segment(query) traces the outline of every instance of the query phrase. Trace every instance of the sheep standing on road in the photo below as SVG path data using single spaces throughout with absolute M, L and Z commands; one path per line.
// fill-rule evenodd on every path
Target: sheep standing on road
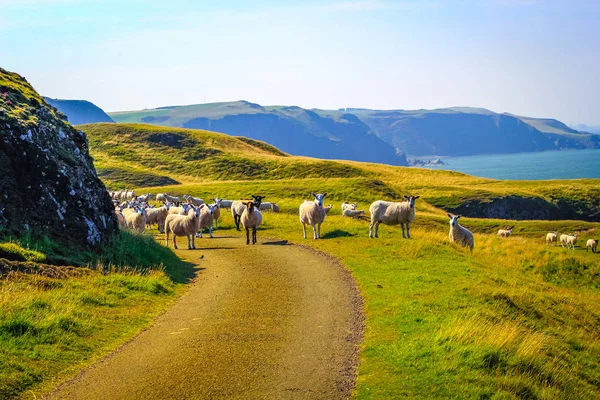
M 300 205 L 299 212 L 300 221 L 303 225 L 304 238 L 307 239 L 306 230 L 306 224 L 310 224 L 312 226 L 314 239 L 317 239 L 321 237 L 321 227 L 326 215 L 326 211 L 323 205 L 323 200 L 327 195 L 328 193 L 320 194 L 310 193 L 314 196 L 314 201 L 305 201 Z
M 165 202 L 162 207 L 147 209 L 146 212 L 146 224 L 149 230 L 151 228 L 151 224 L 158 224 L 158 229 L 160 233 L 164 233 L 164 224 L 170 208 L 170 203 Z
M 262 214 L 260 213 L 259 206 L 252 202 L 245 203 L 246 208 L 242 214 L 240 220 L 242 225 L 246 231 L 246 244 L 249 245 L 250 243 L 249 230 L 252 229 L 252 245 L 256 244 L 257 240 L 257 229 L 262 223 Z
M 402 229 L 402 238 L 410 237 L 410 224 L 414 221 L 415 215 L 415 201 L 421 196 L 404 196 L 407 201 L 401 202 L 390 202 L 379 200 L 372 203 L 370 207 L 371 222 L 369 229 L 369 238 L 378 238 L 378 229 L 380 224 L 382 223 L 386 225 L 395 225 L 400 224 Z M 405 224 L 406 226 L 406 236 L 405 233 Z M 374 229 L 374 237 L 373 234 L 373 227 Z
M 231 210 L 232 216 L 237 230 L 240 231 L 240 220 L 241 216 L 247 207 L 247 203 L 240 201 L 235 201 L 232 203 Z M 254 195 L 250 196 L 254 199 L 253 203 L 256 208 L 260 208 L 261 203 L 265 196 L 257 196 Z
M 506 238 L 513 234 L 512 233 L 513 228 L 509 228 L 511 229 L 499 229 L 497 235 L 498 237 L 502 237 Z
M 596 253 L 597 250 L 598 240 L 592 239 L 588 239 L 587 243 L 586 244 L 586 253 L 591 247 L 592 252 L 595 253 Z
M 178 249 L 176 241 L 177 236 L 186 236 L 188 243 L 188 249 L 195 249 L 195 234 L 198 232 L 200 209 L 192 206 L 187 215 L 172 214 L 168 215 L 165 221 L 165 237 L 166 245 L 168 248 L 169 237 L 169 233 L 173 233 L 173 244 L 175 249 Z
M 556 232 L 551 232 L 547 233 L 546 238 L 546 244 L 554 244 L 555 247 L 556 245 L 558 234 L 558 232 L 554 231 Z
M 566 247 L 571 249 L 574 250 L 577 239 L 578 234 L 573 234 L 575 235 L 568 235 L 567 239 L 566 240 Z
M 210 238 L 213 238 L 212 230 L 213 230 L 214 215 L 215 205 L 210 205 L 205 204 L 200 207 L 199 229 L 196 235 L 202 238 L 204 228 L 209 228 L 209 234 Z
M 146 208 L 143 206 L 139 207 L 135 207 L 122 209 L 122 213 L 124 217 L 126 227 L 132 230 L 136 230 L 140 232 L 144 232 L 145 227 L 146 223 Z
M 450 224 L 449 237 L 450 241 L 458 244 L 464 247 L 469 247 L 472 253 L 474 246 L 474 237 L 472 233 L 467 229 L 459 224 L 458 221 L 461 215 L 452 216 L 451 214 L 447 214 L 450 219 Z
M 214 203 L 213 205 L 214 209 L 214 214 L 213 212 L 214 217 L 215 229 L 218 229 L 218 221 L 220 217 L 221 206 L 221 202 L 222 200 L 218 198 L 213 198 L 215 199 L 212 199 Z

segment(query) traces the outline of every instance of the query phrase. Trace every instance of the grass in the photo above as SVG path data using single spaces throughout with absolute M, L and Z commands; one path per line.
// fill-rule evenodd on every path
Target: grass
M 169 306 L 193 275 L 192 266 L 180 260 L 168 249 L 155 242 L 151 237 L 122 233 L 112 239 L 101 255 L 82 252 L 75 254 L 76 249 L 69 249 L 73 253 L 65 261 L 73 260 L 85 264 L 90 268 L 65 269 L 61 279 L 44 276 L 44 266 L 40 267 L 38 274 L 11 273 L 0 277 L 0 389 L 0 398 L 12 398 L 21 395 L 30 388 L 43 391 L 108 353 L 146 327 L 158 314 Z M 12 242 L 0 243 L 0 252 L 4 251 L 14 258 L 40 262 L 57 258 L 57 245 L 48 239 L 33 242 L 30 238 L 13 238 Z

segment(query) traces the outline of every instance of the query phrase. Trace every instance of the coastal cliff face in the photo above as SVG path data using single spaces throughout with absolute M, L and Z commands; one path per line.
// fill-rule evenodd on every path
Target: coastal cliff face
M 49 105 L 22 76 L 0 68 L 0 234 L 47 236 L 58 242 L 66 242 L 91 247 L 99 245 L 112 233 L 119 230 L 111 202 L 104 185 L 97 176 L 88 149 L 88 142 L 84 133 L 73 128 L 66 120 L 65 116 Z

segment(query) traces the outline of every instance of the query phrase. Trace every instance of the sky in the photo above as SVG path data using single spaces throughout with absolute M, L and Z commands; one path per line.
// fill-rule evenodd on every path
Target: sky
M 107 111 L 131 110 L 170 105 L 246 100 L 264 105 L 295 105 L 307 108 L 334 109 L 352 107 L 383 109 L 426 109 L 457 106 L 471 106 L 529 116 L 556 118 L 568 124 L 600 125 L 600 0 L 306 0 L 302 1 L 246 0 L 193 1 L 173 0 L 0 0 L 0 66 L 25 76 L 42 95 L 56 98 L 89 100 Z

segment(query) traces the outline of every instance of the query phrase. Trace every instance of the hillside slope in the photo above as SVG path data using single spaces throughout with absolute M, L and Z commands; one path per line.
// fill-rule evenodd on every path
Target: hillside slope
M 216 131 L 237 136 L 242 136 L 266 142 L 290 154 L 330 159 L 342 159 L 383 163 L 393 165 L 407 165 L 406 157 L 402 154 L 397 154 L 396 149 L 375 135 L 370 128 L 352 114 L 340 114 L 333 117 L 322 116 L 313 111 L 295 107 L 265 107 L 244 101 L 183 106 L 131 112 L 111 113 L 112 118 L 118 122 L 131 122 Z
M 67 116 L 69 122 L 74 125 L 101 122 L 114 122 L 103 110 L 91 102 L 83 100 L 73 100 L 53 99 L 48 97 L 44 97 L 44 100 L 49 104 L 58 109 L 59 111 Z

